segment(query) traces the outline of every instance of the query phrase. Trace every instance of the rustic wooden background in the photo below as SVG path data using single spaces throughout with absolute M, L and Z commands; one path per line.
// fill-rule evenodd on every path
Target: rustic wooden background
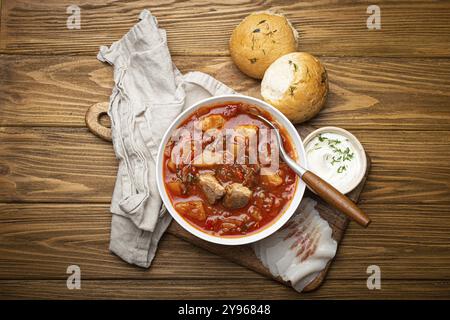
M 293 298 L 450 298 L 450 2 L 446 1 L 230 1 L 147 1 L 79 0 L 62 1 L 2 0 L 1 5 L 0 42 L 0 298 Z M 84 126 L 84 115 L 89 105 L 107 100 L 112 88 L 112 69 L 95 59 L 99 45 L 108 45 L 117 40 L 134 24 L 139 12 L 148 7 L 166 30 L 174 61 L 182 71 L 197 70 L 208 72 L 237 90 L 258 97 L 259 84 L 241 74 L 230 62 L 227 43 L 231 30 L 245 15 L 257 10 L 273 8 L 284 11 L 300 33 L 300 50 L 318 55 L 328 68 L 331 84 L 331 95 L 327 106 L 310 124 L 317 126 L 334 125 L 351 130 L 362 142 L 373 159 L 371 174 L 361 198 L 361 206 L 372 216 L 373 224 L 366 230 L 351 223 L 326 281 L 317 292 L 301 294 L 169 235 L 164 236 L 152 268 L 147 270 L 127 265 L 108 251 L 110 215 L 108 209 L 116 171 L 116 162 L 111 145 L 90 134 Z M 80 265 L 82 274 L 82 290 L 66 289 L 66 267 L 72 264 Z M 382 290 L 368 290 L 366 286 L 366 268 L 373 263 L 381 267 Z M 366 26 L 367 8 L 372 3 L 381 7 L 382 29 L 369 31 Z M 77 3 L 81 9 L 81 30 L 66 29 L 67 6 Z

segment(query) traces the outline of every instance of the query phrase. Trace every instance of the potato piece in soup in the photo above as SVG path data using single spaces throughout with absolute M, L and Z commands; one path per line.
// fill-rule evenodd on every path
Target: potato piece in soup
M 181 202 L 176 204 L 175 207 L 176 210 L 183 214 L 200 221 L 204 221 L 206 218 L 206 214 L 203 205 L 202 201 L 189 201 L 185 202 Z
M 224 124 L 225 122 L 224 118 L 220 115 L 216 115 L 215 114 L 208 116 L 201 120 L 201 127 L 203 131 L 207 131 L 211 129 L 217 129 L 221 128 Z

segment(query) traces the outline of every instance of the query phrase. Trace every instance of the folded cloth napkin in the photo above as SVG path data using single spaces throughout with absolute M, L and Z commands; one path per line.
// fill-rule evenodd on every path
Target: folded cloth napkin
M 144 267 L 149 267 L 156 251 L 158 242 L 172 219 L 163 206 L 157 188 L 155 166 L 158 148 L 164 133 L 171 123 L 181 111 L 198 101 L 211 96 L 235 93 L 232 89 L 208 75 L 200 72 L 193 72 L 182 75 L 173 63 L 168 48 L 165 30 L 158 27 L 157 19 L 147 10 L 143 10 L 139 16 L 140 20 L 123 38 L 108 47 L 101 46 L 97 58 L 114 66 L 114 77 L 115 85 L 112 92 L 108 113 L 111 119 L 112 136 L 115 153 L 119 161 L 119 167 L 111 204 L 112 219 L 110 245 L 110 250 L 129 263 Z

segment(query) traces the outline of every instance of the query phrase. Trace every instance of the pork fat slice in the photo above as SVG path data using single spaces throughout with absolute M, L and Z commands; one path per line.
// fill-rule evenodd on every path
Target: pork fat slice
M 300 292 L 325 268 L 327 264 L 335 255 L 337 248 L 337 243 L 332 237 L 332 230 L 327 222 L 321 218 L 316 208 L 317 202 L 309 198 L 304 198 L 301 203 L 295 215 L 278 231 L 272 235 L 254 244 L 254 250 L 256 255 L 261 261 L 265 267 L 269 269 L 274 276 L 279 276 L 285 281 L 289 281 L 296 291 Z

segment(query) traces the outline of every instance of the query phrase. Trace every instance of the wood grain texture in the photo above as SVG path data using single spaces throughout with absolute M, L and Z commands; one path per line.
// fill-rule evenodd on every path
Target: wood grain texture
M 161 27 L 167 29 L 169 46 L 172 54 L 195 55 L 228 55 L 228 40 L 233 29 L 245 16 L 252 12 L 270 9 L 278 10 L 286 14 L 300 34 L 300 49 L 318 55 L 345 56 L 395 56 L 410 57 L 414 56 L 449 57 L 450 47 L 450 4 L 445 1 L 441 2 L 425 1 L 404 2 L 376 1 L 381 8 L 382 24 L 381 30 L 367 30 L 366 21 L 369 16 L 366 12 L 367 8 L 372 2 L 361 1 L 339 2 L 329 0 L 323 1 L 271 1 L 255 2 L 243 0 L 206 2 L 201 0 L 189 1 L 118 1 L 91 0 L 87 1 L 73 0 L 57 0 L 41 1 L 25 0 L 15 1 L 11 0 L 6 2 L 2 11 L 2 43 L 1 52 L 10 53 L 41 54 L 96 54 L 100 45 L 108 45 L 122 37 L 137 20 L 138 14 L 142 9 L 147 8 L 157 17 Z M 66 8 L 72 4 L 78 4 L 81 10 L 81 30 L 68 30 L 66 24 L 67 17 Z
M 110 202 L 117 168 L 117 164 L 111 144 L 99 139 L 90 133 L 87 128 L 82 129 L 34 128 L 0 128 L 0 152 L 2 156 L 0 162 L 0 201 L 85 202 Z
M 85 128 L 46 128 L 0 127 L 0 171 L 0 202 L 89 202 L 106 203 L 110 201 L 115 179 L 117 165 L 111 145 L 94 136 Z M 372 158 L 372 167 L 367 185 L 361 197 L 361 203 L 421 203 L 450 204 L 450 199 L 450 134 L 446 131 L 395 131 L 373 130 L 369 131 L 355 130 L 353 132 L 361 141 Z
M 205 253 L 202 249 L 196 247 L 169 234 L 165 235 L 160 243 L 158 254 L 149 270 L 128 264 L 108 251 L 111 217 L 108 205 L 62 204 L 28 204 L 24 205 L 0 204 L 0 270 L 0 279 L 66 279 L 66 267 L 72 264 L 80 265 L 85 279 L 186 279 L 261 278 L 256 274 L 217 256 Z
M 81 267 L 83 279 L 211 279 L 262 279 L 259 275 L 246 269 L 167 234 L 163 239 L 153 265 L 149 270 L 128 265 L 108 251 L 110 224 L 109 206 L 104 204 L 17 204 L 4 203 L 0 205 L 0 279 L 34 279 L 66 279 L 66 267 L 74 263 Z M 368 229 L 363 229 L 351 222 L 349 226 L 325 282 L 332 280 L 366 280 L 366 267 L 375 264 L 381 267 L 383 279 L 414 279 L 429 280 L 450 279 L 450 209 L 448 205 L 364 204 L 361 208 L 370 213 L 373 223 Z M 272 281 L 274 287 L 280 285 Z M 170 234 L 176 225 L 169 229 Z
M 450 130 L 450 109 L 448 105 L 450 98 L 450 60 L 416 59 L 352 58 L 333 58 L 322 58 L 328 71 L 330 82 L 330 94 L 326 106 L 317 117 L 307 123 L 316 126 L 335 125 L 349 129 L 430 130 Z M 98 61 L 94 57 L 65 57 L 55 56 L 37 57 L 9 55 L 0 55 L 0 126 L 60 126 L 85 127 L 84 117 L 87 109 L 93 104 L 109 100 L 113 83 L 111 67 Z M 259 82 L 251 79 L 239 72 L 228 57 L 175 57 L 174 61 L 182 72 L 197 70 L 207 72 L 239 92 L 260 98 Z
M 0 116 L 0 298 L 160 298 L 236 298 L 305 299 L 320 298 L 414 299 L 423 298 L 450 299 L 450 109 L 450 1 L 376 1 L 381 8 L 382 30 L 368 32 L 366 25 L 368 1 L 248 1 L 244 0 L 190 1 L 46 0 L 7 0 L 0 2 Z M 351 222 L 324 285 L 314 293 L 301 295 L 273 281 L 166 234 L 150 271 L 130 266 L 108 252 L 110 217 L 108 206 L 115 178 L 116 162 L 111 146 L 90 134 L 84 127 L 84 113 L 91 104 L 108 100 L 113 82 L 111 68 L 94 59 L 100 45 L 109 45 L 120 38 L 135 22 L 140 10 L 150 8 L 168 33 L 168 41 L 175 62 L 182 72 L 197 70 L 209 73 L 240 92 L 259 97 L 259 84 L 240 73 L 230 61 L 227 44 L 232 29 L 244 16 L 256 10 L 274 8 L 284 11 L 300 32 L 300 49 L 320 56 L 330 75 L 330 95 L 326 108 L 310 123 L 315 126 L 334 125 L 349 129 L 359 137 L 374 161 L 368 184 L 362 196 L 362 208 L 369 213 L 374 222 L 366 231 Z M 79 264 L 82 269 L 82 291 L 66 290 L 66 269 L 69 264 Z M 366 267 L 373 264 L 380 265 L 382 272 L 382 290 L 369 292 L 366 287 Z M 68 4 L 78 4 L 81 8 L 82 30 L 68 30 L 66 26 Z
M 111 280 L 107 281 L 85 280 L 81 282 L 81 290 L 67 290 L 66 280 L 31 280 L 27 281 L 7 280 L 0 280 L 0 299 L 96 299 L 100 298 L 117 299 L 210 299 L 214 297 L 219 300 L 228 299 L 364 299 L 448 299 L 450 282 L 446 280 L 438 281 L 410 281 L 388 280 L 382 281 L 382 290 L 367 290 L 366 280 L 328 280 L 321 290 L 301 295 L 284 286 L 278 285 L 273 285 L 273 280 L 263 279 L 245 281 L 245 289 L 242 280 L 219 280 L 215 281 L 207 280 Z

